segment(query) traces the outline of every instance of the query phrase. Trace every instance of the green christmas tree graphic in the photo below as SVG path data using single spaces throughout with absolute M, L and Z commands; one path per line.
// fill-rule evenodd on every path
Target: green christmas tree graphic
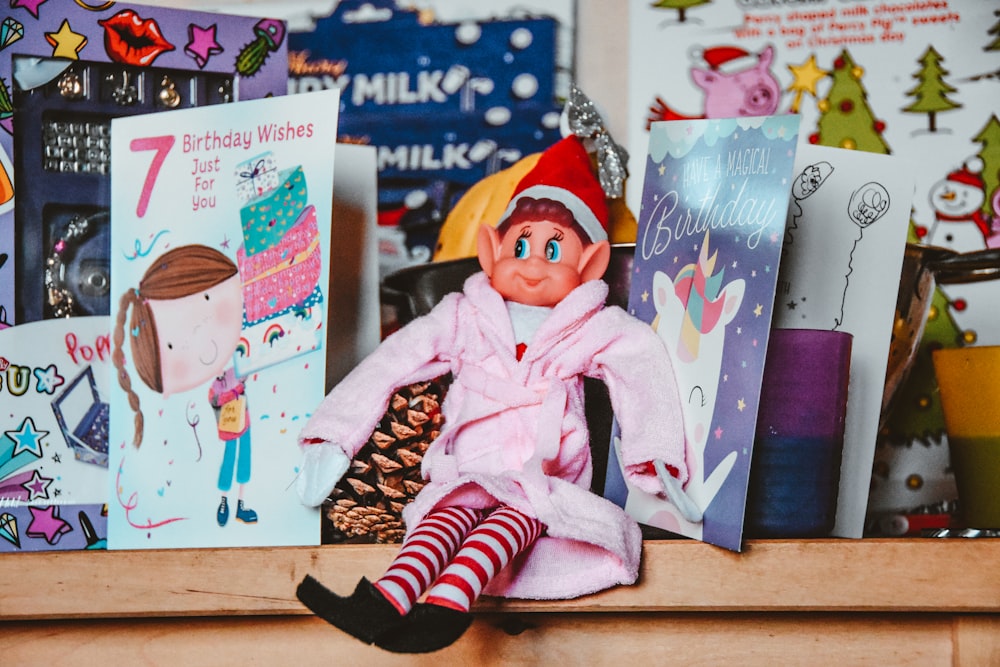
M 834 61 L 831 75 L 833 82 L 827 97 L 818 103 L 820 114 L 817 124 L 818 131 L 809 137 L 810 142 L 815 144 L 876 153 L 889 154 L 891 150 L 883 137 L 885 123 L 875 117 L 867 101 L 867 93 L 861 82 L 864 72 L 863 68 L 857 65 L 846 49 Z
M 982 161 L 983 165 L 982 176 L 984 183 L 985 200 L 981 211 L 987 215 L 992 215 L 992 197 L 1000 185 L 1000 121 L 994 113 L 981 130 L 972 139 L 981 145 L 981 149 L 977 155 Z
M 678 21 L 682 23 L 686 21 L 686 11 L 691 8 L 706 4 L 710 4 L 711 0 L 660 0 L 651 3 L 651 7 L 659 9 L 674 9 L 678 11 Z
M 995 10 L 994 15 L 998 17 L 998 21 L 988 30 L 988 34 L 993 36 L 992 41 L 987 45 L 983 47 L 983 51 L 995 51 L 1000 50 L 1000 10 Z
M 950 73 L 941 66 L 944 58 L 930 45 L 918 61 L 923 67 L 912 76 L 920 82 L 905 94 L 917 99 L 910 105 L 901 110 L 905 112 L 916 113 L 926 113 L 928 117 L 929 131 L 936 132 L 936 113 L 962 108 L 962 105 L 947 98 L 948 93 L 957 92 L 957 89 L 944 82 L 944 76 Z
M 993 37 L 986 45 L 982 47 L 982 50 L 987 52 L 994 51 L 1000 51 L 1000 10 L 995 10 L 994 15 L 998 17 L 998 21 L 987 30 L 987 34 Z M 966 80 L 971 81 L 979 81 L 985 79 L 995 79 L 1000 78 L 1000 69 L 998 69 L 967 77 Z

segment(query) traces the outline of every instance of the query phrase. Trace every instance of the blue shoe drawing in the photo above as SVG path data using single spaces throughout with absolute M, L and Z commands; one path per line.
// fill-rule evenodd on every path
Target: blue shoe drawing
M 229 510 L 226 496 L 222 496 L 217 512 L 217 519 L 219 527 L 225 526 L 229 517 Z
M 245 508 L 242 500 L 239 500 L 236 512 L 236 519 L 245 523 L 256 523 L 258 520 L 258 515 L 254 510 Z

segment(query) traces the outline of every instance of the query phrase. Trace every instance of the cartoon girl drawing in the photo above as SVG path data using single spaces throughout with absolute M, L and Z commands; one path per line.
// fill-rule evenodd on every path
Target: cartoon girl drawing
M 241 334 L 243 306 L 241 282 L 236 264 L 219 251 L 206 246 L 193 244 L 170 249 L 152 262 L 136 288 L 130 289 L 121 296 L 113 334 L 114 345 L 113 358 L 119 381 L 135 414 L 133 444 L 138 448 L 143 440 L 144 420 L 139 397 L 133 390 L 122 347 L 127 335 L 135 372 L 147 387 L 165 397 L 196 388 L 211 380 L 208 399 L 215 410 L 219 437 L 226 443 L 218 481 L 221 498 L 216 518 L 221 527 L 227 523 L 230 511 L 228 498 L 234 479 L 239 486 L 236 519 L 245 523 L 257 523 L 257 513 L 243 504 L 244 488 L 251 475 L 250 420 L 243 382 L 228 365 L 236 348 Z

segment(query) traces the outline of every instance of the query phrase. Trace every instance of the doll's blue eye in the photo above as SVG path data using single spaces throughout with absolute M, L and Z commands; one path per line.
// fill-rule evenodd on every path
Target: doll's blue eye
M 514 256 L 518 259 L 526 259 L 530 254 L 530 245 L 526 237 L 521 237 L 516 240 L 514 248 Z
M 546 258 L 549 262 L 558 263 L 561 259 L 561 246 L 558 240 L 552 239 L 547 242 L 545 250 Z

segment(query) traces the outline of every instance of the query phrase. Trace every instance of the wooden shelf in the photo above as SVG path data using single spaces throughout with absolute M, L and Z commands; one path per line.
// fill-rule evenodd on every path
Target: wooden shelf
M 646 664 L 664 662 L 757 665 L 792 664 L 884 665 L 889 664 L 980 666 L 1000 663 L 1000 539 L 890 539 L 882 540 L 751 540 L 739 554 L 689 540 L 646 541 L 640 583 L 568 601 L 480 600 L 474 625 L 458 642 L 437 654 L 396 656 L 358 642 L 310 614 L 295 598 L 295 586 L 309 573 L 337 592 L 349 592 L 361 576 L 378 576 L 396 553 L 397 546 L 344 545 L 304 548 L 0 554 L 0 633 L 5 639 L 3 658 L 13 664 L 127 664 L 174 665 L 284 664 L 328 666 L 332 660 L 349 664 L 429 665 L 448 664 Z
M 524 601 L 483 599 L 478 611 L 545 612 L 724 612 L 852 611 L 1000 613 L 1000 539 L 926 539 L 832 540 L 750 540 L 741 554 L 689 540 L 646 541 L 640 583 L 566 601 Z M 394 545 L 337 545 L 312 548 L 288 548 L 32 553 L 0 555 L 0 578 L 4 583 L 0 620 L 166 617 L 250 615 L 299 615 L 308 613 L 295 597 L 295 587 L 309 573 L 335 591 L 350 592 L 360 576 L 379 576 L 399 548 Z

